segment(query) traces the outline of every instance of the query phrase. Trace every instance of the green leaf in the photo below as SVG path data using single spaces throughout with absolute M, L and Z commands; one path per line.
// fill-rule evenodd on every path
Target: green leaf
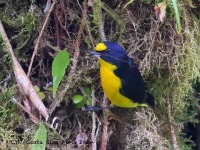
M 81 102 L 82 100 L 83 102 L 84 97 L 81 95 L 77 94 L 73 96 L 72 99 L 74 104 L 77 104 Z
M 39 126 L 38 130 L 37 130 L 33 140 L 33 144 L 31 146 L 31 150 L 45 150 L 47 137 L 47 132 L 45 127 L 43 123 L 42 122 Z
M 87 106 L 88 105 L 92 105 L 92 102 L 91 91 L 92 93 L 91 88 L 87 87 L 83 89 L 85 90 L 84 91 L 88 99 L 86 101 Z
M 181 31 L 181 26 L 179 13 L 177 4 L 177 0 L 172 0 L 173 7 L 175 11 L 175 15 L 176 19 L 177 27 L 179 34 Z
M 49 86 L 48 88 L 47 86 L 47 91 L 51 91 L 52 93 L 53 89 L 53 86 Z
M 67 49 L 63 49 L 65 50 L 59 52 L 56 56 L 53 61 L 52 68 L 53 84 L 53 97 L 55 97 L 57 89 L 65 73 L 65 70 L 69 64 L 70 60 L 69 62 L 69 52 L 68 54 Z
M 85 86 L 84 91 L 87 96 L 91 96 L 91 91 L 92 93 L 91 88 L 87 87 L 86 87 Z
M 40 88 L 38 86 L 34 86 L 35 91 L 38 92 L 40 91 Z
M 37 93 L 39 97 L 41 100 L 45 99 L 45 94 L 43 92 L 39 92 Z
M 84 106 L 85 102 L 83 101 L 82 101 L 76 104 L 77 109 L 78 108 L 82 108 Z

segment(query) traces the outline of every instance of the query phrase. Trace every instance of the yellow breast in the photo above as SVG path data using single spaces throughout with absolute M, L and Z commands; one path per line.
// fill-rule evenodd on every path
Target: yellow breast
M 116 66 L 106 62 L 104 60 L 100 59 L 100 71 L 101 83 L 104 91 L 106 95 L 111 102 L 113 104 L 120 107 L 131 107 L 129 108 L 135 107 L 139 105 L 138 103 L 134 103 L 133 101 L 128 98 L 124 96 L 120 93 L 120 89 L 122 86 L 122 84 L 120 78 L 115 75 L 113 71 L 117 69 L 117 67 Z

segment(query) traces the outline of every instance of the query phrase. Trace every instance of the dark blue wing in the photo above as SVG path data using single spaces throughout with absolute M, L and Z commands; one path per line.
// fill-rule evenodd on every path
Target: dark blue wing
M 122 87 L 120 90 L 121 94 L 127 97 L 135 102 L 142 103 L 146 102 L 145 101 L 146 96 L 145 85 L 141 75 L 138 69 L 134 63 L 131 58 L 127 57 L 129 58 L 124 59 L 128 61 L 121 62 L 117 69 L 113 72 L 121 79 L 122 83 Z

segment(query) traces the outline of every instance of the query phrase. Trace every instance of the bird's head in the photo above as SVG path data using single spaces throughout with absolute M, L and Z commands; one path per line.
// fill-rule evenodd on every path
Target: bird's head
M 122 61 L 127 59 L 127 55 L 126 52 L 123 47 L 122 47 L 118 44 L 115 42 L 105 41 L 107 42 L 103 42 L 96 45 L 95 49 L 91 52 L 90 51 L 90 56 L 95 56 L 103 60 L 112 64 L 116 65 Z

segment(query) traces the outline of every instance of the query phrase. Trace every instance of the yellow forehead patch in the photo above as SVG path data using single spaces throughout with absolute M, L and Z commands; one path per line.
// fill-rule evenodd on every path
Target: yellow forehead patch
M 104 43 L 100 43 L 96 45 L 95 50 L 98 51 L 103 51 L 107 49 L 107 47 Z

